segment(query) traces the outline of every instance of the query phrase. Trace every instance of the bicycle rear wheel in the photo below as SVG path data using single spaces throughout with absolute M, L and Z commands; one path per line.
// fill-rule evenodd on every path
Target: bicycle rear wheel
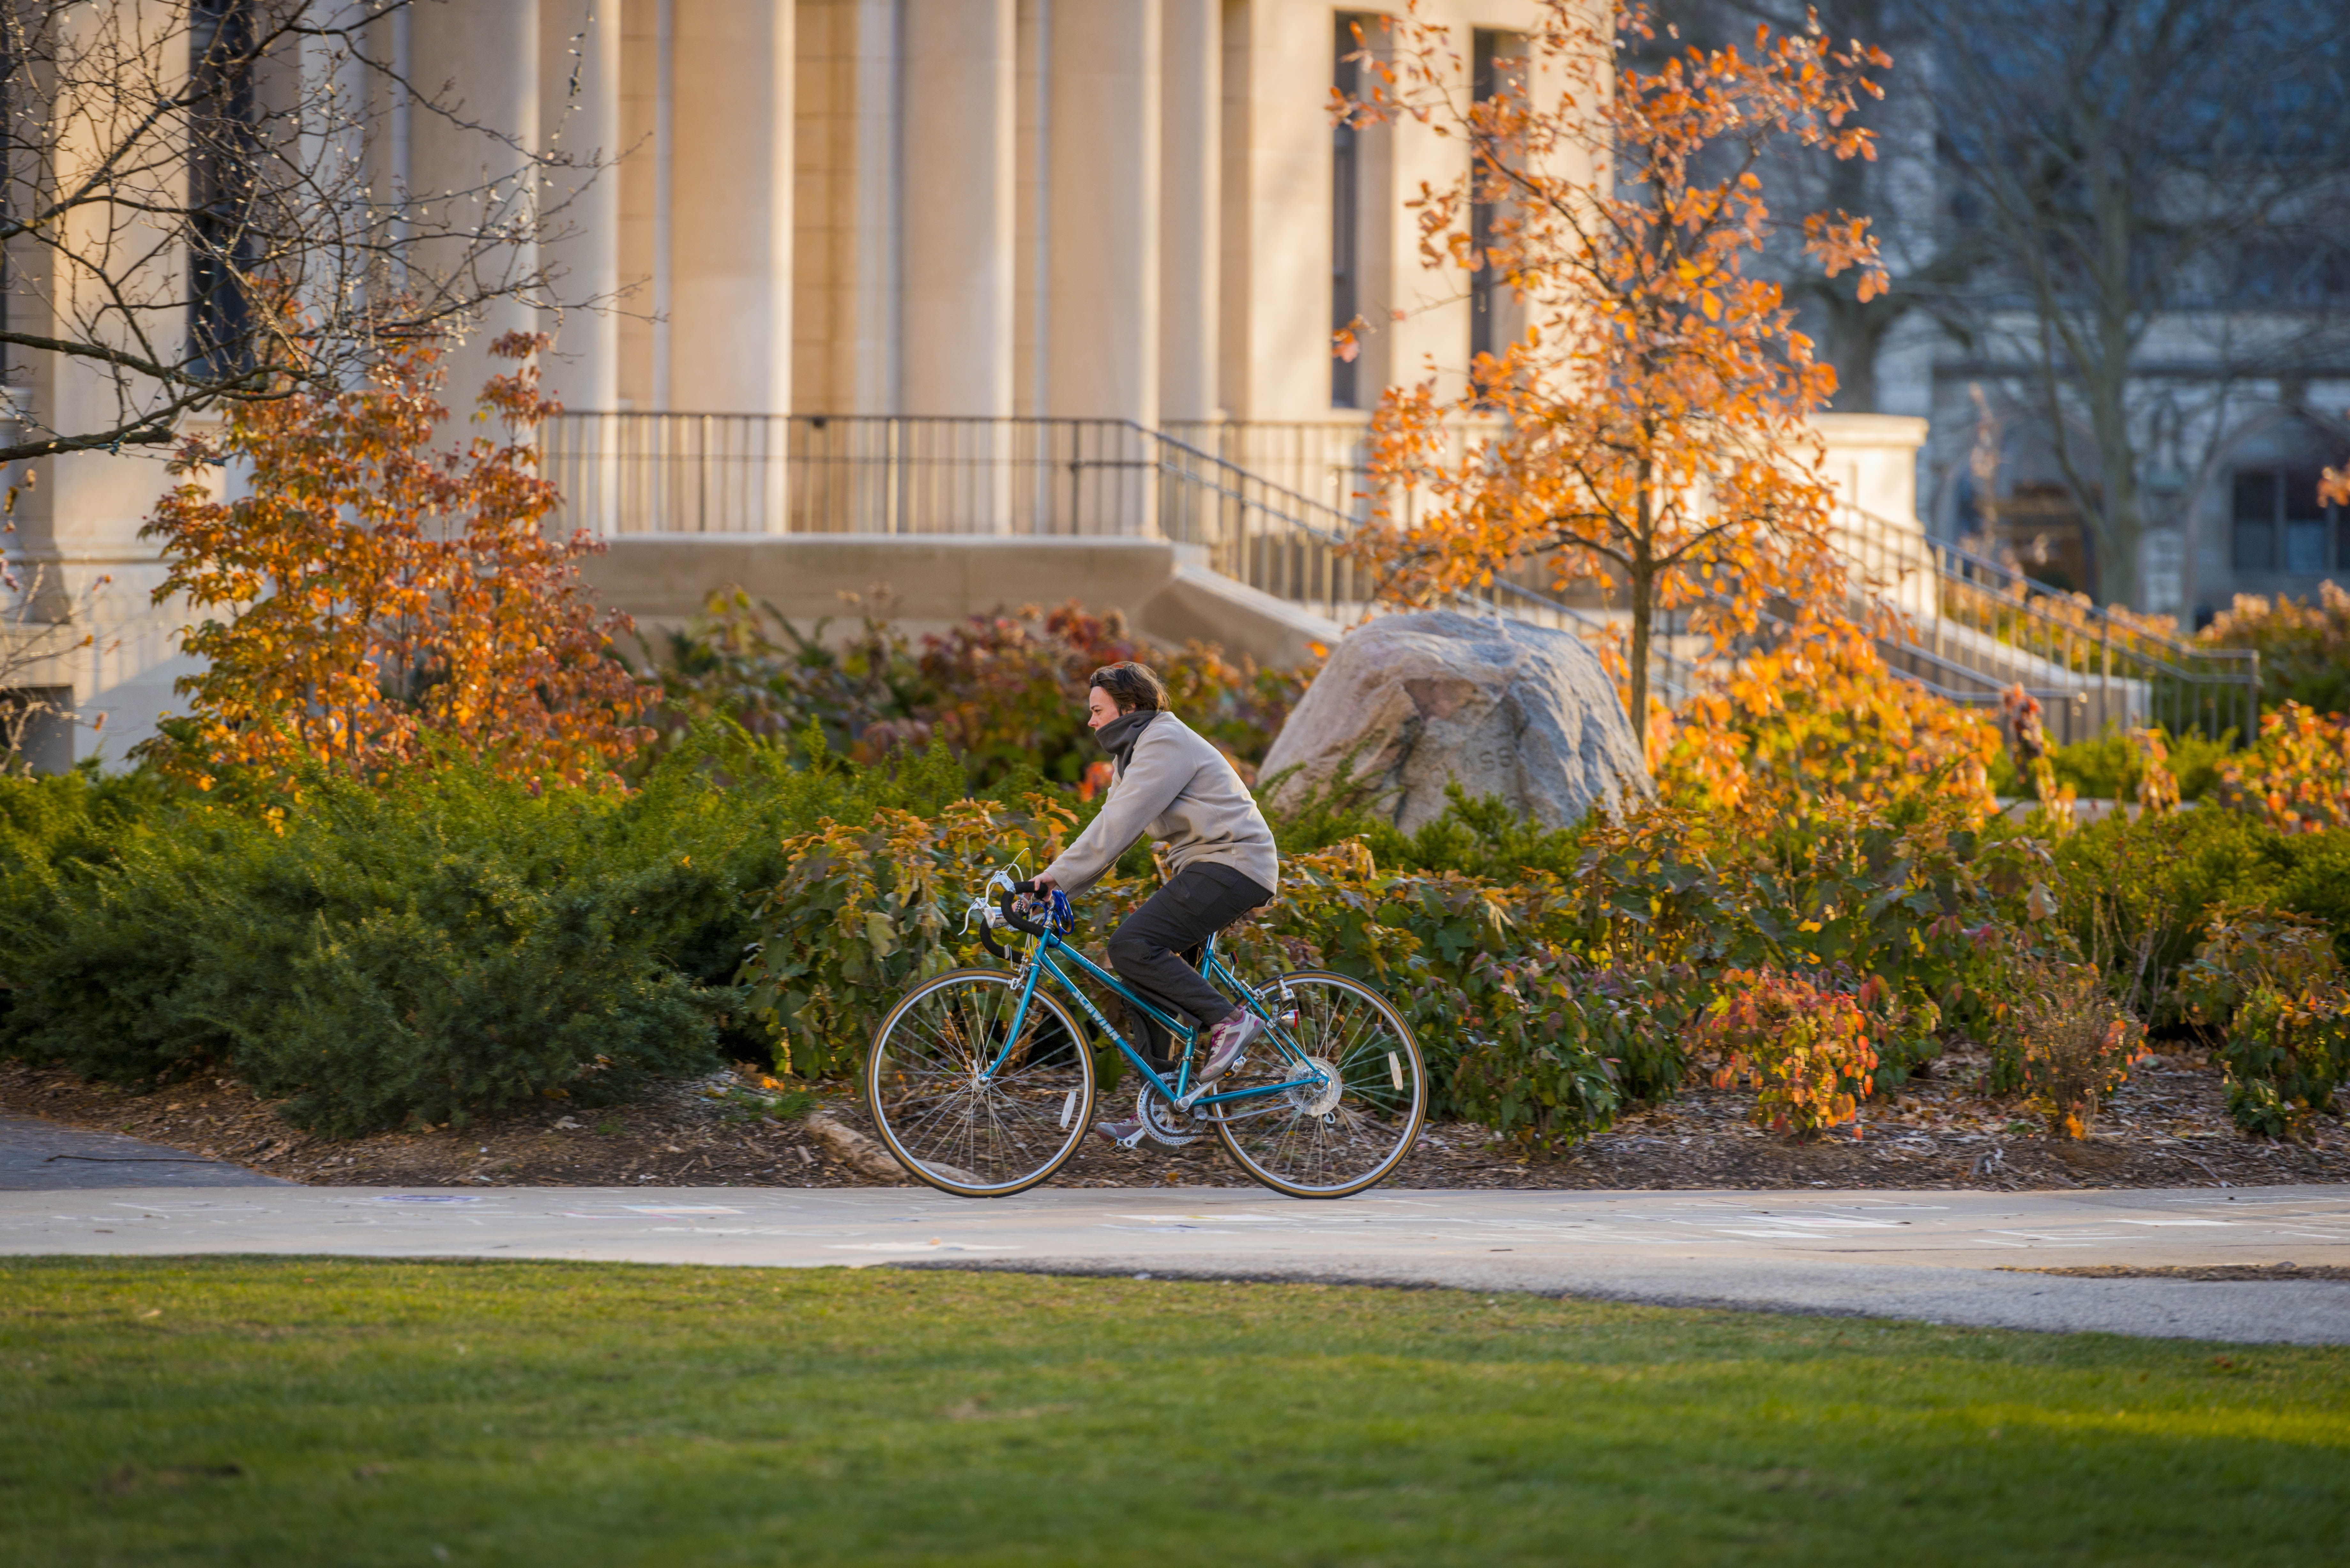
M 1217 1083 L 1215 1093 L 1288 1084 L 1319 1071 L 1327 1081 L 1319 1087 L 1292 1087 L 1211 1107 L 1209 1113 L 1226 1149 L 1253 1179 L 1289 1197 L 1336 1198 L 1360 1192 L 1385 1179 L 1409 1151 L 1423 1119 L 1428 1097 L 1426 1072 L 1416 1040 L 1399 1012 L 1373 989 L 1342 975 L 1303 971 L 1258 989 L 1254 994 L 1268 1013 L 1282 1013 L 1281 989 L 1285 983 L 1297 1023 L 1262 1035 L 1244 1064 Z
M 932 1188 L 963 1197 L 994 1197 L 1017 1193 L 1047 1179 L 1073 1156 L 1090 1127 L 1095 1085 L 1092 1057 L 1074 1019 L 1060 1002 L 1040 992 L 1033 996 L 1016 1039 L 1010 1037 L 1023 981 L 999 971 L 951 971 L 912 990 L 891 1010 L 878 1033 L 866 1066 L 867 1100 L 881 1139 L 910 1174 Z

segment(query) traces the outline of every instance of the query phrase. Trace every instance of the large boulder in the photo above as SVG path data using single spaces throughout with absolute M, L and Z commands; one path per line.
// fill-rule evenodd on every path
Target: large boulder
M 1347 795 L 1409 832 L 1445 813 L 1448 784 L 1457 782 L 1471 797 L 1498 796 L 1549 827 L 1569 826 L 1598 802 L 1617 810 L 1627 797 L 1648 798 L 1654 790 L 1613 682 L 1594 652 L 1572 634 L 1521 623 L 1440 611 L 1377 618 L 1343 639 L 1277 736 L 1260 772 L 1276 784 L 1271 804 L 1288 809 L 1333 780 L 1351 756 Z

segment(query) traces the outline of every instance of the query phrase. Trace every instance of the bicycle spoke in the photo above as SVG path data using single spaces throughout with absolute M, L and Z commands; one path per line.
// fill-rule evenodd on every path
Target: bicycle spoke
M 1416 1046 L 1399 1018 L 1368 988 L 1336 975 L 1291 975 L 1287 983 L 1298 1023 L 1283 1030 L 1284 1048 L 1238 1070 L 1219 1085 L 1220 1089 L 1272 1088 L 1269 1111 L 1254 1116 L 1235 1115 L 1219 1124 L 1218 1135 L 1246 1170 L 1269 1185 L 1298 1196 L 1341 1195 L 1380 1180 L 1407 1152 L 1425 1106 L 1425 1079 Z M 1279 1008 L 1278 994 L 1269 986 L 1257 994 L 1271 1009 Z M 1294 1082 L 1326 1074 L 1336 1080 L 1316 1087 Z
M 929 1178 L 956 1190 L 1015 1191 L 1058 1168 L 1085 1133 L 1082 1117 L 1073 1113 L 1090 1099 L 1090 1058 L 1066 1012 L 1042 996 L 1033 998 L 1016 1039 L 1009 1036 L 1020 996 L 1014 978 L 988 972 L 942 977 L 902 1002 L 876 1042 L 867 1075 L 874 1117 L 896 1153 L 919 1164 Z M 1001 1071 L 985 1071 L 1000 1058 Z

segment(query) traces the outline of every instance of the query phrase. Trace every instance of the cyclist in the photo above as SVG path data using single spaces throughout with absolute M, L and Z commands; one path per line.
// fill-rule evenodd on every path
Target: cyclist
M 1114 780 L 1094 821 L 1034 883 L 1040 891 L 1080 892 L 1093 884 L 1145 832 L 1164 844 L 1175 872 L 1162 888 L 1120 924 L 1107 944 L 1111 966 L 1128 984 L 1159 1006 L 1191 1017 L 1207 1032 L 1207 1059 L 1191 1083 L 1203 1088 L 1229 1070 L 1264 1027 L 1260 1018 L 1225 999 L 1180 954 L 1275 896 L 1279 857 L 1272 832 L 1245 785 L 1222 753 L 1168 711 L 1166 689 L 1151 670 L 1137 662 L 1119 662 L 1093 671 L 1087 688 L 1087 722 L 1114 763 Z M 1097 1124 L 1099 1135 L 1130 1148 L 1140 1140 L 1142 1123 L 1129 1119 Z

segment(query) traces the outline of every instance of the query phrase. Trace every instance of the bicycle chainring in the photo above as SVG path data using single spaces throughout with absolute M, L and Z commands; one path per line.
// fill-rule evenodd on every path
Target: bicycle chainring
M 1201 1136 L 1199 1132 L 1182 1130 L 1174 1109 L 1165 1099 L 1146 1085 L 1139 1090 L 1137 1104 L 1137 1114 L 1146 1133 L 1155 1140 L 1171 1147 L 1181 1147 L 1194 1142 Z

